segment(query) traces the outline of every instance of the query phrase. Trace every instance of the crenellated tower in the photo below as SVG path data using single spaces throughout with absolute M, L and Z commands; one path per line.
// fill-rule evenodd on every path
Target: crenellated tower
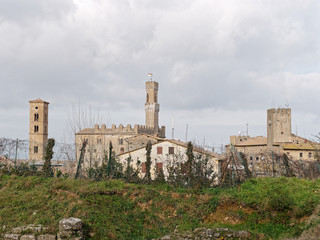
M 49 103 L 40 99 L 29 101 L 30 107 L 29 130 L 29 160 L 43 160 L 45 153 L 45 148 L 47 143 L 48 137 L 48 107 Z
M 157 131 L 158 131 L 159 125 L 159 113 L 158 94 L 158 83 L 154 81 L 150 81 L 146 82 L 146 101 L 145 105 L 146 121 L 146 127 L 153 128 Z

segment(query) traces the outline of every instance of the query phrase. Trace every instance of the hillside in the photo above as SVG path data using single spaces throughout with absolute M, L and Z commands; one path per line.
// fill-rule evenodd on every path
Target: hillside
M 142 185 L 130 184 L 117 180 L 97 182 L 86 180 L 76 180 L 52 178 L 30 177 L 23 177 L 3 175 L 0 178 L 0 226 L 6 225 L 6 229 L 27 224 L 42 224 L 49 227 L 49 231 L 56 231 L 59 220 L 65 217 L 78 217 L 84 221 L 87 238 L 92 239 L 150 239 L 163 236 L 174 231 L 176 227 L 181 230 L 191 230 L 198 227 L 226 227 L 236 230 L 247 230 L 254 234 L 254 238 L 269 239 L 277 239 L 297 236 L 304 230 L 308 228 L 308 220 L 315 208 L 320 202 L 320 180 L 315 181 L 292 178 L 268 178 L 252 179 L 235 188 L 224 189 L 220 188 L 200 189 L 192 190 L 172 187 L 167 185 Z

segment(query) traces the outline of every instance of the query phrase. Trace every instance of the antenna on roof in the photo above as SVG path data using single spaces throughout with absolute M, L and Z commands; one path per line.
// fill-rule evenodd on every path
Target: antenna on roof
M 288 100 L 286 100 L 285 105 L 285 106 L 288 110 L 289 107 L 289 103 Z
M 174 139 L 174 118 L 172 118 L 172 139 Z
M 150 79 L 150 81 L 152 81 L 152 77 L 153 75 L 154 74 L 150 73 L 148 75 Z
M 248 126 L 249 126 L 247 122 L 246 125 L 246 136 L 249 136 L 248 131 Z
M 187 143 L 188 135 L 188 123 L 186 126 L 186 141 Z

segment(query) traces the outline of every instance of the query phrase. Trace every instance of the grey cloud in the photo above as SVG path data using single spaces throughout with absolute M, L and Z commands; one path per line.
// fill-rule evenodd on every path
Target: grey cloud
M 132 1 L 68 1 L 64 0 L 26 1 L 0 0 L 0 80 L 5 90 L 0 96 L 0 110 L 15 106 L 24 107 L 27 100 L 40 97 L 51 101 L 53 106 L 66 111 L 77 102 L 102 108 L 104 112 L 123 110 L 118 117 L 126 119 L 128 110 L 143 112 L 144 97 L 144 83 L 147 79 L 147 73 L 152 71 L 155 80 L 160 83 L 159 99 L 161 106 L 161 114 L 176 112 L 187 111 L 203 111 L 207 113 L 206 121 L 210 121 L 212 111 L 227 111 L 234 114 L 231 118 L 237 124 L 236 110 L 240 110 L 246 114 L 272 106 L 272 101 L 285 103 L 286 99 L 300 112 L 313 112 L 318 94 L 313 90 L 318 88 L 319 50 L 319 26 L 315 23 L 319 22 L 319 5 L 318 1 L 216 1 Z M 163 117 L 168 125 L 170 117 Z M 291 86 L 297 86 L 298 91 Z
M 72 0 L 44 0 L 40 1 L 34 0 L 30 0 L 26 1 L 22 0 L 0 0 L 0 23 L 5 21 L 12 22 L 17 22 L 20 24 L 25 24 L 26 22 L 37 21 L 42 21 L 49 20 L 53 21 L 57 20 L 63 16 L 67 13 L 75 9 L 75 6 Z

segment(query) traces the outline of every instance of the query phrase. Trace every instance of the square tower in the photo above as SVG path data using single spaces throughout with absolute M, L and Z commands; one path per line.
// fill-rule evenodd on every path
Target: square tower
M 29 130 L 29 160 L 43 160 L 45 153 L 45 148 L 47 143 L 48 137 L 48 107 L 49 103 L 40 99 L 38 99 L 29 101 L 30 107 Z
M 158 131 L 159 123 L 159 113 L 158 94 L 158 83 L 154 81 L 150 81 L 146 82 L 146 101 L 145 105 L 146 121 L 146 127 L 153 128 L 157 131 Z
M 270 147 L 275 143 L 287 143 L 292 142 L 291 123 L 291 109 L 289 108 L 280 108 L 276 109 L 268 109 L 267 112 L 267 141 L 268 147 Z

